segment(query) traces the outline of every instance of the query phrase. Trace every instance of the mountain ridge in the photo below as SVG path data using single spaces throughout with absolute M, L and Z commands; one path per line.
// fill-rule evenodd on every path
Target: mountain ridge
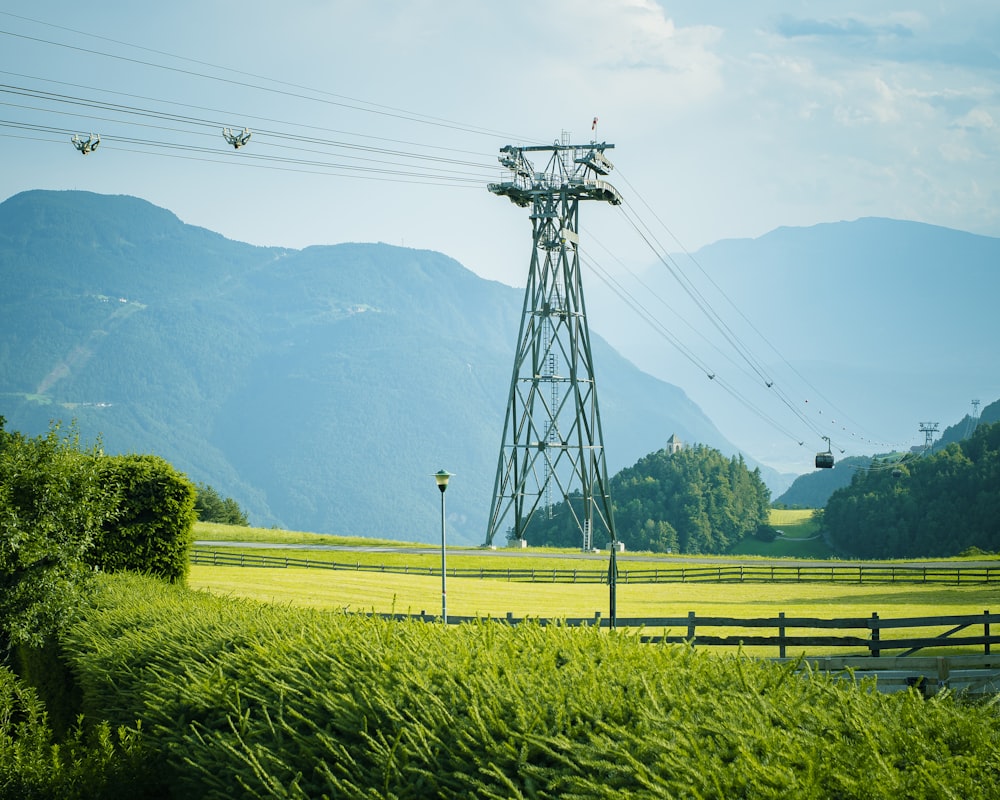
M 248 245 L 182 222 L 175 215 L 137 198 L 39 190 L 16 195 L 0 205 L 0 302 L 5 336 L 0 351 L 0 410 L 11 428 L 33 435 L 45 431 L 51 419 L 75 420 L 84 439 L 100 438 L 108 452 L 155 452 L 192 478 L 236 499 L 257 525 L 433 542 L 439 533 L 431 473 L 444 466 L 458 476 L 449 497 L 449 538 L 456 543 L 481 544 L 485 531 L 523 292 L 480 277 L 444 254 L 379 244 L 318 245 L 299 250 Z M 736 452 L 682 390 L 643 373 L 593 335 L 609 469 L 616 470 L 661 447 L 670 434 Z

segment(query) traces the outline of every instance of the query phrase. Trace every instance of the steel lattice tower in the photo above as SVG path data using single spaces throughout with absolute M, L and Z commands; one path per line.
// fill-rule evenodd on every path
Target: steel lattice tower
M 590 339 L 579 266 L 579 202 L 598 199 L 618 206 L 622 196 L 602 178 L 614 168 L 603 153 L 615 145 L 605 144 L 570 145 L 566 136 L 550 146 L 503 147 L 498 160 L 510 172 L 509 179 L 488 186 L 491 192 L 508 197 L 514 204 L 531 209 L 533 247 L 485 544 L 491 544 L 499 532 L 511 540 L 522 540 L 535 513 L 551 513 L 554 505 L 562 500 L 580 531 L 583 550 L 591 550 L 595 528 L 616 543 Z M 545 170 L 537 172 L 525 153 L 548 154 Z

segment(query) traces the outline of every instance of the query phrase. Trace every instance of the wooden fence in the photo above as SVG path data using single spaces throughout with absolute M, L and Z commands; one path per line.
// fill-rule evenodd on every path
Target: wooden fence
M 742 648 L 754 646 L 778 651 L 772 660 L 797 662 L 801 668 L 830 673 L 855 682 L 871 678 L 880 692 L 891 693 L 913 688 L 927 696 L 946 690 L 981 696 L 1000 694 L 1000 654 L 991 652 L 1000 641 L 996 632 L 1000 614 L 983 614 L 884 619 L 874 612 L 871 617 L 828 619 L 786 617 L 750 618 L 699 617 L 694 611 L 677 618 L 617 618 L 617 628 L 664 629 L 663 635 L 640 634 L 641 641 L 649 643 L 672 643 L 702 646 Z M 516 625 L 530 620 L 541 625 L 610 626 L 598 611 L 593 617 L 553 620 L 515 617 L 510 613 L 496 621 Z M 437 621 L 441 618 L 423 613 L 419 615 L 379 614 L 386 618 Z M 462 624 L 482 618 L 449 616 L 448 624 Z M 840 649 L 848 651 L 846 655 L 818 655 L 817 650 Z M 917 651 L 948 650 L 944 655 L 916 656 Z M 815 631 L 853 630 L 859 634 L 834 635 Z M 892 637 L 886 633 L 903 631 L 904 636 Z M 790 647 L 799 654 L 789 658 L 787 652 Z M 724 635 L 704 632 L 725 631 Z M 763 636 L 761 630 L 774 632 Z M 790 630 L 804 631 L 796 635 Z M 968 651 L 981 648 L 979 653 Z
M 878 659 L 885 651 L 897 651 L 893 657 L 907 657 L 919 651 L 934 648 L 981 648 L 984 655 L 993 656 L 1000 668 L 1000 655 L 992 654 L 993 645 L 1000 645 L 1000 614 L 992 614 L 987 610 L 981 614 L 899 618 L 882 618 L 875 612 L 869 617 L 823 619 L 810 617 L 788 617 L 782 612 L 775 617 L 741 618 L 699 616 L 693 610 L 684 617 L 616 618 L 616 628 L 665 631 L 661 634 L 641 634 L 641 640 L 648 643 L 684 643 L 693 646 L 714 646 L 737 647 L 760 646 L 777 649 L 777 658 L 786 658 L 788 648 L 848 648 Z M 505 616 L 494 620 L 513 625 L 531 622 L 545 626 L 549 625 L 610 627 L 610 620 L 597 611 L 593 617 L 557 619 Z M 431 622 L 440 618 L 422 611 L 418 614 L 379 614 L 386 619 L 413 619 Z M 448 624 L 457 624 L 478 621 L 483 617 L 464 617 L 448 615 Z M 905 632 L 903 636 L 885 636 L 888 631 Z M 837 631 L 842 633 L 820 633 L 816 631 Z M 706 634 L 706 629 L 723 632 Z M 774 632 L 761 635 L 760 630 Z M 795 629 L 806 632 L 794 634 Z
M 666 565 L 653 567 L 633 567 L 619 559 L 619 583 L 739 583 L 743 582 L 900 583 L 963 585 L 1000 583 L 1000 566 L 942 566 L 861 564 L 857 565 L 838 564 L 818 565 L 724 564 Z M 290 557 L 195 548 L 192 553 L 192 563 L 199 565 L 280 568 L 305 568 L 440 576 L 440 567 L 428 565 L 384 565 Z M 607 583 L 607 568 L 591 569 L 586 568 L 482 567 L 447 568 L 448 577 L 531 582 Z

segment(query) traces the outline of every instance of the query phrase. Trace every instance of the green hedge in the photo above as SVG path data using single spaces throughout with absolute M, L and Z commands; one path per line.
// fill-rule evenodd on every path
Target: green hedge
M 680 646 L 646 646 L 630 633 L 484 622 L 454 627 L 266 605 L 194 592 L 134 575 L 104 577 L 98 598 L 63 640 L 63 651 L 80 682 L 86 715 L 127 726 L 142 718 L 145 739 L 160 756 L 175 798 L 465 797 L 490 798 L 636 797 L 877 798 L 995 798 L 1000 775 L 1000 725 L 996 706 L 968 706 L 946 696 L 924 701 L 915 691 L 894 695 L 746 657 L 719 657 Z
M 189 552 L 193 542 L 196 492 L 194 485 L 165 460 L 155 455 L 122 455 L 102 458 L 99 462 L 103 484 L 119 497 L 117 513 L 107 521 L 85 557 L 88 563 L 106 572 L 134 571 L 151 574 L 172 581 L 183 580 L 189 568 Z

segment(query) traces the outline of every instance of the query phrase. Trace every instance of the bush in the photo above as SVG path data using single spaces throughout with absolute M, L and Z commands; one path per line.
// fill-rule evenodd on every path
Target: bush
M 160 457 L 149 455 L 124 455 L 101 459 L 101 475 L 105 486 L 119 498 L 116 516 L 107 522 L 95 540 L 93 549 L 86 554 L 86 562 L 106 572 L 133 571 L 146 573 L 172 581 L 182 580 L 187 574 L 195 517 L 195 489 L 191 482 Z
M 777 532 L 771 525 L 760 525 L 756 530 L 754 535 L 756 539 L 762 542 L 769 543 L 773 542 L 777 537 Z
M 46 435 L 32 439 L 5 430 L 0 416 L 0 656 L 9 644 L 29 643 L 39 645 L 66 623 L 86 592 L 90 572 L 81 559 L 114 511 L 116 498 L 103 487 L 97 466 L 100 460 L 99 449 L 82 450 L 75 429 L 64 434 L 56 423 Z
M 62 742 L 57 742 L 49 726 L 44 706 L 34 691 L 5 667 L 0 667 L 0 800 L 98 800 L 129 797 L 135 799 L 165 797 L 163 787 L 155 778 L 142 747 L 140 729 L 121 728 L 113 732 L 106 721 L 87 729 L 81 717 Z

